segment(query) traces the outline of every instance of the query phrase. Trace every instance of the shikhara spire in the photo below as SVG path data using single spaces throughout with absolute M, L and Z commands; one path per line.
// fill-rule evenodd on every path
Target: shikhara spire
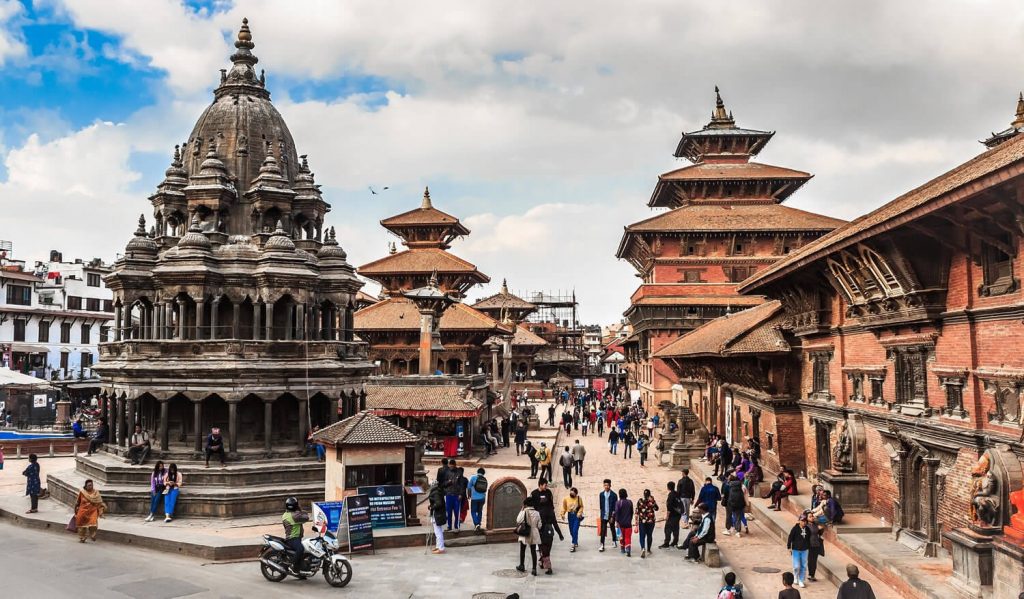
M 735 122 L 732 116 L 731 112 L 727 111 L 718 86 L 715 86 L 716 104 L 712 114 L 711 121 L 705 128 L 729 128 L 735 126 Z
M 265 78 L 262 73 L 258 78 L 254 67 L 260 60 L 251 52 L 255 45 L 252 40 L 247 18 L 243 19 L 234 44 L 236 51 L 229 57 L 233 64 L 230 70 L 221 72 L 220 85 L 215 92 L 218 96 L 233 91 L 237 91 L 239 87 L 247 87 L 250 94 L 257 89 L 260 95 L 270 96 L 265 89 Z

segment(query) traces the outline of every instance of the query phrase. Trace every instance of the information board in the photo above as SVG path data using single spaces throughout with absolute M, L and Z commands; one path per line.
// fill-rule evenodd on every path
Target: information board
M 326 523 L 327 531 L 337 534 L 342 517 L 345 502 L 339 501 L 331 502 L 319 502 L 313 504 L 313 522 L 315 526 L 320 527 Z
M 372 524 L 370 514 L 370 504 L 368 495 L 353 495 L 345 498 L 345 509 L 347 524 L 349 547 L 349 553 L 367 550 L 373 550 L 374 546 Z
M 370 515 L 371 521 L 374 528 L 386 528 L 405 527 L 405 518 L 404 487 L 400 485 L 381 485 L 377 486 L 358 487 L 357 491 L 358 495 L 365 495 L 369 497 Z

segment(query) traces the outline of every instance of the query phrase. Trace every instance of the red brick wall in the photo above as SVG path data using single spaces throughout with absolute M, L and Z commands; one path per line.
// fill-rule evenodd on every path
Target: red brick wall
M 867 463 L 866 471 L 869 478 L 868 494 L 870 506 L 874 515 L 885 518 L 888 523 L 893 523 L 893 505 L 900 495 L 893 479 L 889 452 L 882 437 L 874 427 L 866 424 L 865 428 Z

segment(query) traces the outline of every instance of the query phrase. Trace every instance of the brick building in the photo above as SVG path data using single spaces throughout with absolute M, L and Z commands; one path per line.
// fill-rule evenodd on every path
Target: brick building
M 733 442 L 748 434 L 760 439 L 767 471 L 784 464 L 833 489 L 850 511 L 869 511 L 892 525 L 894 535 L 923 554 L 953 560 L 954 582 L 974 593 L 994 588 L 996 597 L 1018 596 L 1024 549 L 1000 535 L 1011 522 L 1010 492 L 1021 491 L 1024 423 L 1024 358 L 1017 344 L 1024 340 L 1024 298 L 1020 254 L 1024 222 L 1024 98 L 1011 128 L 984 141 L 989 150 L 759 271 L 737 287 L 740 293 L 768 296 L 770 303 L 715 320 L 654 353 L 669 364 L 688 391 L 685 399 L 709 429 L 724 432 Z M 1016 583 L 993 579 L 993 558 L 996 572 L 1018 572 Z
M 669 210 L 626 227 L 616 255 L 633 265 L 642 281 L 631 297 L 625 315 L 634 333 L 624 341 L 630 386 L 649 406 L 670 399 L 677 378 L 669 367 L 652 355 L 680 335 L 722 315 L 762 303 L 760 296 L 737 294 L 737 284 L 787 254 L 839 226 L 843 221 L 784 206 L 783 202 L 812 177 L 809 173 L 752 161 L 772 138 L 775 132 L 739 128 L 716 89 L 716 105 L 710 122 L 701 130 L 684 133 L 673 155 L 694 163 L 660 175 L 647 206 Z

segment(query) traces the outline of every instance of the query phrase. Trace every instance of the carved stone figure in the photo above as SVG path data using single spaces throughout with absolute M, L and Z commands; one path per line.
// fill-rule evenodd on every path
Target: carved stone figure
M 833 465 L 836 470 L 843 472 L 849 472 L 853 470 L 853 445 L 851 433 L 848 424 L 844 421 L 841 425 L 838 433 L 835 447 L 833 451 Z
M 996 527 L 1000 525 L 1000 500 L 997 481 L 992 472 L 987 472 L 980 479 L 978 488 L 972 499 L 972 506 L 975 516 L 975 520 L 985 526 Z

